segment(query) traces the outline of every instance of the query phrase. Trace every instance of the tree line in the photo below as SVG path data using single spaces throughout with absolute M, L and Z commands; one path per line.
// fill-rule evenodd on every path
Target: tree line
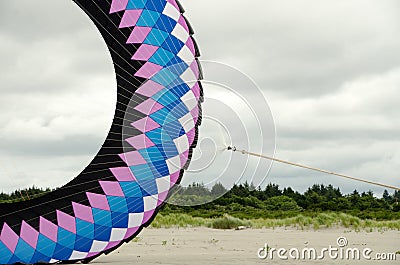
M 28 200 L 38 196 L 43 195 L 51 191 L 50 187 L 45 189 L 33 186 L 32 187 L 25 189 L 19 189 L 14 191 L 10 193 L 1 192 L 0 195 L 0 203 L 5 202 L 15 202 Z
M 221 197 L 215 198 L 210 202 L 206 204 L 193 207 L 186 207 L 171 205 L 165 207 L 167 211 L 187 212 L 201 216 L 208 215 L 220 212 L 227 212 L 234 216 L 245 217 L 245 216 L 270 218 L 271 217 L 287 217 L 294 216 L 300 212 L 311 215 L 321 212 L 343 212 L 351 214 L 364 219 L 376 219 L 383 220 L 400 219 L 400 191 L 395 191 L 390 194 L 386 189 L 381 196 L 376 196 L 372 191 L 362 192 L 355 190 L 348 194 L 343 194 L 340 189 L 331 185 L 315 184 L 310 187 L 303 193 L 294 190 L 290 187 L 281 188 L 276 184 L 270 183 L 265 188 L 255 187 L 251 184 L 245 183 L 235 185 Z M 192 197 L 197 197 L 200 202 L 202 198 L 208 198 L 222 194 L 221 189 L 225 188 L 219 183 L 215 184 L 210 190 L 202 184 L 194 183 L 181 191 L 178 197 L 180 201 L 186 201 L 190 200 L 195 201 Z
M 315 184 L 302 193 L 294 190 L 290 187 L 280 188 L 278 184 L 269 183 L 265 188 L 255 187 L 251 184 L 246 183 L 234 185 L 229 191 L 220 183 L 215 184 L 211 189 L 202 184 L 198 183 L 194 183 L 186 187 L 181 189 L 171 198 L 176 203 L 165 205 L 162 211 L 169 212 L 183 212 L 191 214 L 195 216 L 219 216 L 224 213 L 228 213 L 234 216 L 245 217 L 258 217 L 262 218 L 279 217 L 290 217 L 300 212 L 311 215 L 315 213 L 328 211 L 333 212 L 345 212 L 365 219 L 369 218 L 383 220 L 400 219 L 400 192 L 396 191 L 389 193 L 386 189 L 381 196 L 376 196 L 372 191 L 362 192 L 355 190 L 348 194 L 343 194 L 340 189 L 331 185 Z M 36 197 L 51 191 L 50 189 L 43 189 L 34 187 L 23 190 L 18 190 L 11 193 L 0 193 L 0 202 L 9 202 L 25 200 Z M 202 204 L 200 205 L 191 207 L 179 206 L 189 202 L 200 202 L 191 205 Z

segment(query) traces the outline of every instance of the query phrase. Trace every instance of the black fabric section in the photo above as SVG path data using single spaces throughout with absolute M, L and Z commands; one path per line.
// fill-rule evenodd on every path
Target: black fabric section
M 194 44 L 195 48 L 195 53 L 196 51 L 195 55 L 196 57 L 200 57 L 201 55 L 201 53 L 196 40 L 191 35 L 191 38 Z M 200 72 L 201 78 L 198 79 L 202 80 L 203 79 L 202 75 L 203 77 L 203 74 L 201 70 Z M 201 69 L 201 66 L 199 62 L 199 69 Z
M 192 35 L 194 34 L 194 32 L 193 28 L 190 23 L 185 16 L 184 18 L 187 24 L 189 30 L 189 34 Z
M 185 13 L 185 10 L 181 3 L 178 1 L 176 1 L 177 4 L 179 8 L 180 13 L 183 13 L 181 14 Z

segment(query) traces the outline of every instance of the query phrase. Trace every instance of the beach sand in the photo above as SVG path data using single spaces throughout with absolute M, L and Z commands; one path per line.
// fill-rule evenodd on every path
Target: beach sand
M 301 251 L 305 248 L 316 248 L 319 254 L 322 248 L 327 248 L 331 245 L 337 247 L 337 238 L 346 237 L 348 244 L 345 248 L 359 248 L 362 252 L 366 247 L 374 250 L 370 256 L 374 258 L 376 253 L 392 253 L 400 250 L 400 231 L 370 232 L 355 232 L 345 228 L 338 228 L 314 230 L 298 230 L 294 228 L 258 229 L 249 229 L 237 231 L 233 230 L 218 230 L 205 228 L 169 229 L 158 229 L 148 228 L 143 230 L 136 240 L 126 244 L 116 251 L 106 256 L 102 256 L 91 263 L 96 264 L 165 264 L 169 265 L 186 264 L 196 265 L 213 264 L 297 264 L 400 264 L 400 255 L 396 255 L 397 260 L 387 261 L 365 260 L 362 256 L 360 260 L 332 260 L 327 253 L 324 260 L 295 260 L 291 258 L 287 260 L 282 260 L 276 256 L 273 260 L 268 259 L 262 260 L 257 255 L 258 249 L 263 248 L 267 242 L 270 248 L 284 248 L 288 250 L 292 248 L 297 248 Z

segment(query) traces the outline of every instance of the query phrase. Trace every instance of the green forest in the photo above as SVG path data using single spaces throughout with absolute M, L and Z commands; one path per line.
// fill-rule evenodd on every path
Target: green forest
M 264 189 L 256 188 L 246 183 L 245 184 L 235 185 L 223 196 L 209 203 L 197 206 L 185 207 L 168 204 L 164 206 L 163 212 L 174 213 L 185 213 L 195 217 L 219 217 L 226 214 L 242 219 L 267 218 L 288 218 L 296 216 L 300 214 L 311 217 L 323 212 L 330 212 L 345 213 L 363 219 L 386 220 L 400 220 L 400 192 L 396 191 L 390 194 L 386 189 L 382 195 L 375 196 L 372 191 L 364 192 L 360 192 L 356 190 L 349 194 L 343 194 L 340 189 L 329 185 L 316 184 L 309 188 L 303 193 L 298 192 L 289 187 L 281 189 L 278 185 L 270 183 Z M 221 194 L 220 190 L 224 188 L 221 184 L 216 184 L 210 191 L 203 184 L 193 184 L 188 187 L 179 193 L 174 200 L 183 202 L 189 200 L 201 200 L 201 198 L 211 198 L 217 194 Z

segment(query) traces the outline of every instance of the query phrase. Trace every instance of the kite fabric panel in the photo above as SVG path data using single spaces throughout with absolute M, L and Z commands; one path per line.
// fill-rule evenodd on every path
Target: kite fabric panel
M 201 116 L 202 89 L 198 47 L 192 36 L 194 32 L 183 14 L 184 10 L 176 0 L 73 0 L 94 22 L 108 46 L 115 68 L 118 98 L 115 115 L 109 134 L 98 154 L 84 171 L 66 185 L 40 197 L 28 201 L 0 204 L 0 264 L 28 263 L 60 263 L 89 262 L 102 254 L 107 254 L 135 237 L 143 227 L 149 225 L 166 199 L 171 188 L 178 184 L 189 163 L 192 151 L 196 145 Z

